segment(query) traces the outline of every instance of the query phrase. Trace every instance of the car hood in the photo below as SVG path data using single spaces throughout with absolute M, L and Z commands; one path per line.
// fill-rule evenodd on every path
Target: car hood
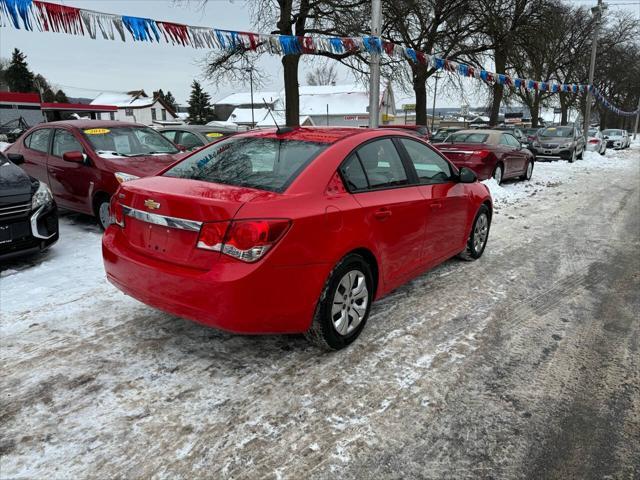
M 573 142 L 573 139 L 569 138 L 557 137 L 538 137 L 538 142 L 540 143 L 553 144 L 562 144 L 569 143 Z
M 21 168 L 6 160 L 0 159 L 0 198 L 4 197 L 23 196 L 30 196 L 31 192 L 31 179 Z
M 174 163 L 180 159 L 180 154 L 165 154 L 161 155 L 151 155 L 135 157 L 126 157 L 112 156 L 106 157 L 101 155 L 101 157 L 111 168 L 115 172 L 121 172 L 131 174 L 140 177 L 145 177 L 152 176 Z

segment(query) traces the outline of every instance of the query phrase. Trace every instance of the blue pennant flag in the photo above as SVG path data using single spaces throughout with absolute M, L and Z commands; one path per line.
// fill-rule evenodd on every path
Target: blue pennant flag
M 365 49 L 370 53 L 382 53 L 382 43 L 379 37 L 369 36 L 363 37 Z
M 160 40 L 160 35 L 155 21 L 147 18 L 134 17 L 130 16 L 122 16 L 122 21 L 125 26 L 130 32 L 134 38 L 134 40 L 143 41 L 153 41 L 152 32 L 155 37 L 156 42 Z
M 29 12 L 32 5 L 32 0 L 0 0 L 0 10 L 7 13 L 11 20 L 15 28 L 20 29 L 20 23 L 19 19 L 21 18 L 24 26 L 26 30 L 32 30 L 31 21 L 29 17 Z
M 344 47 L 343 43 L 341 39 L 337 37 L 333 37 L 329 40 L 331 47 L 332 51 L 335 53 L 343 53 L 344 49 Z
M 296 37 L 288 35 L 281 35 L 279 38 L 282 49 L 284 54 L 287 55 L 299 54 L 301 51 L 300 46 Z

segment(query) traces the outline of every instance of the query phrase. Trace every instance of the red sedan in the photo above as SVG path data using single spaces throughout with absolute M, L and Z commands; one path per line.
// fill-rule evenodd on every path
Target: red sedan
M 106 229 L 109 219 L 108 208 L 110 198 L 121 182 L 157 173 L 176 161 L 179 157 L 179 150 L 168 140 L 151 128 L 139 124 L 115 121 L 71 120 L 41 124 L 27 131 L 5 152 L 10 159 L 22 163 L 22 168 L 29 174 L 49 186 L 58 205 L 67 209 L 96 216 L 101 226 Z
M 303 332 L 326 348 L 339 349 L 351 343 L 363 329 L 373 302 L 422 272 L 458 254 L 469 260 L 481 257 L 487 241 L 493 206 L 488 190 L 469 169 L 458 170 L 429 145 L 407 133 L 379 129 L 333 128 L 301 128 L 250 132 L 225 139 L 201 149 L 166 170 L 162 175 L 123 183 L 110 203 L 113 222 L 103 237 L 103 258 L 108 279 L 125 293 L 162 310 L 210 326 L 241 333 L 284 333 Z
M 450 134 L 443 143 L 433 144 L 436 148 L 458 167 L 466 167 L 472 169 L 481 181 L 493 177 L 499 185 L 504 179 L 519 178 L 523 180 L 529 180 L 532 175 L 534 164 L 534 155 L 528 150 L 510 133 L 506 131 L 488 130 L 463 130 Z

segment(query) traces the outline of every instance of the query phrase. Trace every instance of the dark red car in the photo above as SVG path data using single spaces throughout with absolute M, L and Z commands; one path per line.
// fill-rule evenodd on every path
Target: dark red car
M 421 125 L 404 125 L 401 124 L 397 125 L 381 125 L 380 128 L 385 128 L 401 130 L 411 134 L 426 141 L 429 141 L 431 137 L 428 127 Z
M 71 120 L 41 124 L 25 132 L 5 153 L 12 159 L 22 163 L 21 167 L 29 174 L 49 186 L 59 207 L 96 216 L 104 229 L 109 223 L 108 207 L 110 198 L 121 182 L 157 173 L 176 161 L 180 156 L 177 147 L 153 129 L 139 124 L 115 121 Z
M 535 156 L 527 149 L 510 133 L 506 131 L 490 130 L 462 130 L 449 135 L 443 143 L 434 144 L 434 146 L 459 168 L 464 167 L 471 168 L 482 181 L 493 177 L 499 185 L 504 179 L 519 178 L 523 180 L 529 180 L 532 175 Z
M 366 323 L 372 300 L 380 298 L 417 275 L 457 254 L 472 260 L 483 255 L 492 215 L 492 203 L 488 188 L 477 181 L 471 169 L 457 169 L 428 144 L 406 133 L 379 129 L 337 128 L 299 128 L 243 133 L 206 146 L 166 170 L 162 175 L 123 183 L 112 200 L 111 211 L 114 221 L 103 237 L 103 258 L 108 279 L 122 291 L 154 307 L 214 327 L 241 333 L 304 333 L 325 347 L 336 349 L 346 346 L 358 336 Z

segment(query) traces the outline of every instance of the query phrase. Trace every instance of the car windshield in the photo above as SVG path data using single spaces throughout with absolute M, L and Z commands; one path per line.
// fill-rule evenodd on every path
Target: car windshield
M 282 192 L 318 154 L 330 144 L 274 138 L 231 137 L 209 146 L 180 162 L 164 173 L 165 176 L 177 177 L 278 192 Z
M 588 133 L 589 133 L 590 136 L 594 136 L 597 135 L 598 131 L 597 129 L 589 129 Z
M 545 129 L 541 132 L 540 136 L 545 137 L 571 137 L 573 134 L 573 127 L 550 127 Z
M 487 134 L 475 133 L 454 133 L 448 136 L 445 142 L 448 143 L 486 143 L 488 136 Z
M 130 157 L 141 156 L 155 154 L 174 154 L 179 151 L 176 146 L 155 130 L 147 127 L 127 126 L 121 127 L 91 128 L 83 129 L 84 134 L 95 150 L 98 155 L 103 154 Z
M 621 136 L 623 135 L 621 130 L 609 129 L 602 131 L 603 135 L 612 136 Z
M 532 129 L 527 129 L 523 130 L 523 132 L 525 135 L 529 135 L 532 136 L 536 135 L 539 129 L 535 128 L 530 128 Z

